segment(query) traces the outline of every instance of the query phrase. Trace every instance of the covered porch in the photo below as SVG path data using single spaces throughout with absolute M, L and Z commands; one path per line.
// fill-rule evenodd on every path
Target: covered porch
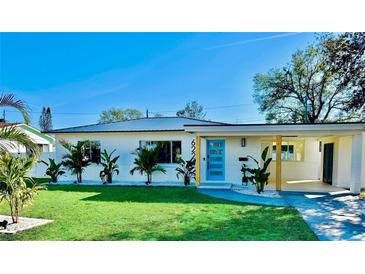
M 191 126 L 187 125 L 185 130 L 196 135 L 196 182 L 197 186 L 208 184 L 221 184 L 242 185 L 242 175 L 240 171 L 243 163 L 250 165 L 255 164 L 246 156 L 251 155 L 256 159 L 260 159 L 261 153 L 265 147 L 270 146 L 269 154 L 273 159 L 270 168 L 271 175 L 268 189 L 274 189 L 280 191 L 309 192 L 339 192 L 347 190 L 357 195 L 365 185 L 365 140 L 364 136 L 365 128 L 364 123 L 347 123 L 345 124 L 324 124 L 304 125 L 289 124 L 283 125 L 266 124 L 260 125 L 227 125 L 201 126 L 197 125 Z

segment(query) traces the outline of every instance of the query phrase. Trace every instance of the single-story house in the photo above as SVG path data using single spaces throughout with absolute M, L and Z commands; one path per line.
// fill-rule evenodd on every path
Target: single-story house
M 120 171 L 119 175 L 115 175 L 115 180 L 127 182 L 145 181 L 145 177 L 138 174 L 132 176 L 129 171 L 133 168 L 133 161 L 135 156 L 131 153 L 144 144 L 159 143 L 161 148 L 160 159 L 161 164 L 167 170 L 166 174 L 158 173 L 154 174 L 154 181 L 163 182 L 178 182 L 175 171 L 177 158 L 189 159 L 194 155 L 196 159 L 196 186 L 202 186 L 206 184 L 241 184 L 242 180 L 241 168 L 243 163 L 253 166 L 254 162 L 246 157 L 250 155 L 259 160 L 264 147 L 269 147 L 269 154 L 273 159 L 270 168 L 272 186 L 279 190 L 298 185 L 316 186 L 317 185 L 349 189 L 354 193 L 359 193 L 361 188 L 365 188 L 365 123 L 294 124 L 231 124 L 180 117 L 162 117 L 160 118 L 146 118 L 106 124 L 97 124 L 53 130 L 47 133 L 53 134 L 56 140 L 56 161 L 60 162 L 66 151 L 60 144 L 60 139 L 75 143 L 80 140 L 89 140 L 88 156 L 93 163 L 86 168 L 83 178 L 87 180 L 99 180 L 99 172 L 101 168 L 98 164 L 100 160 L 100 151 L 105 149 L 110 152 L 116 150 L 116 155 L 120 155 L 119 162 Z M 69 181 L 75 179 L 68 174 Z
M 22 123 L 0 123 L 0 129 L 3 128 L 11 126 L 16 128 L 30 137 L 33 141 L 33 142 L 37 144 L 39 148 L 41 153 L 44 152 L 48 153 L 49 152 L 54 152 L 55 146 L 54 148 L 55 140 L 52 136 L 43 133 L 39 130 L 29 125 Z M 10 148 L 9 146 L 9 152 L 12 153 L 26 153 L 26 147 L 22 145 L 15 142 L 9 142 L 12 143 Z M 6 142 L 4 141 L 0 141 L 1 142 Z

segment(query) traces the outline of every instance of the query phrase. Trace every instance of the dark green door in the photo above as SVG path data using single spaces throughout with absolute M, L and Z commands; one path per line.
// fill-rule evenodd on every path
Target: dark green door
M 323 165 L 323 182 L 330 184 L 332 184 L 333 164 L 333 158 L 334 144 L 332 143 L 327 143 L 329 144 L 324 144 L 324 148 Z

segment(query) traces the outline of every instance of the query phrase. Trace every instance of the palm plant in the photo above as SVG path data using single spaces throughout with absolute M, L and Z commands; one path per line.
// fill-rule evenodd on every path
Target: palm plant
M 185 186 L 189 185 L 191 181 L 191 179 L 194 179 L 194 181 L 196 176 L 195 167 L 195 161 L 196 161 L 194 157 L 190 158 L 192 159 L 186 161 L 181 158 L 178 160 L 178 164 L 181 166 L 176 168 L 176 175 L 179 180 L 179 175 L 183 177 Z
M 0 152 L 4 153 L 9 151 L 9 149 L 16 147 L 16 144 L 23 145 L 26 147 L 31 154 L 38 154 L 39 150 L 37 146 L 29 136 L 24 133 L 13 126 L 6 126 L 0 129 Z M 2 94 L 0 97 L 0 107 L 11 107 L 16 109 L 23 115 L 24 123 L 29 124 L 30 120 L 29 110 L 25 103 L 22 100 L 16 99 L 14 94 Z
M 166 170 L 158 164 L 159 160 L 158 155 L 158 147 L 151 148 L 147 147 L 143 147 L 136 150 L 137 151 L 132 154 L 136 155 L 136 159 L 135 157 L 134 162 L 135 167 L 131 170 L 130 169 L 130 174 L 133 175 L 137 170 L 141 175 L 146 174 L 147 176 L 147 181 L 145 182 L 147 186 L 148 185 L 152 183 L 152 174 L 155 172 L 161 172 L 165 174 L 166 174 Z
M 16 109 L 22 114 L 24 121 L 24 123 L 29 124 L 30 122 L 30 117 L 29 110 L 27 106 L 24 101 L 21 100 L 16 98 L 14 94 L 2 94 L 0 97 L 0 107 L 11 107 Z
M 266 147 L 263 151 L 261 157 L 263 164 L 261 168 L 259 162 L 254 157 L 250 156 L 247 157 L 250 158 L 255 162 L 257 167 L 255 168 L 248 168 L 246 164 L 243 164 L 241 171 L 245 177 L 249 181 L 256 186 L 256 189 L 259 194 L 264 191 L 264 188 L 268 183 L 270 172 L 266 172 L 272 160 L 272 158 L 267 158 L 268 150 L 269 152 L 269 147 Z M 246 173 L 250 174 L 250 176 L 246 177 Z
M 56 183 L 58 181 L 58 177 L 63 175 L 65 172 L 62 167 L 62 162 L 57 164 L 55 160 L 51 158 L 49 158 L 49 163 L 42 161 L 41 162 L 45 164 L 47 167 L 45 174 L 46 175 L 50 177 L 51 181 L 52 182 Z
M 114 149 L 109 155 L 105 148 L 101 155 L 102 160 L 100 164 L 104 167 L 104 168 L 100 173 L 99 175 L 104 184 L 108 183 L 112 183 L 113 172 L 114 173 L 119 174 L 119 168 L 117 164 L 117 162 L 120 156 L 115 156 L 117 157 L 112 158 L 112 156 L 115 151 Z
M 32 202 L 38 191 L 44 189 L 44 185 L 36 184 L 33 179 L 26 176 L 26 175 L 36 163 L 36 157 L 17 157 L 13 156 L 8 153 L 3 153 L 0 158 L 0 202 L 5 200 L 9 203 L 12 220 L 14 223 L 18 223 L 21 210 Z
M 63 155 L 62 160 L 63 158 L 62 164 L 63 166 L 69 170 L 70 170 L 73 175 L 76 175 L 76 179 L 75 183 L 81 183 L 82 181 L 82 174 L 84 170 L 90 163 L 89 159 L 86 158 L 84 153 L 86 141 L 78 141 L 76 145 L 72 145 L 66 141 L 62 140 L 60 141 L 61 145 L 69 152 L 67 154 Z

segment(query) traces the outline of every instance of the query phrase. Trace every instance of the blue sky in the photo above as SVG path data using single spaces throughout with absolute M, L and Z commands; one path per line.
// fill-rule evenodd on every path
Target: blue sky
M 208 119 L 229 122 L 254 123 L 264 121 L 252 99 L 253 77 L 256 73 L 265 72 L 272 68 L 282 66 L 289 61 L 292 53 L 314 41 L 316 35 L 312 33 L 0 33 L 0 92 L 12 92 L 27 102 L 32 111 L 32 124 L 37 127 L 40 113 L 43 106 L 50 106 L 53 112 L 53 123 L 55 128 L 95 123 L 98 119 L 98 113 L 109 107 L 136 108 L 142 111 L 158 112 L 166 116 L 172 116 L 189 101 L 196 100 L 206 107 Z M 19 115 L 9 109 L 6 114 L 10 120 L 15 121 L 20 119 Z

